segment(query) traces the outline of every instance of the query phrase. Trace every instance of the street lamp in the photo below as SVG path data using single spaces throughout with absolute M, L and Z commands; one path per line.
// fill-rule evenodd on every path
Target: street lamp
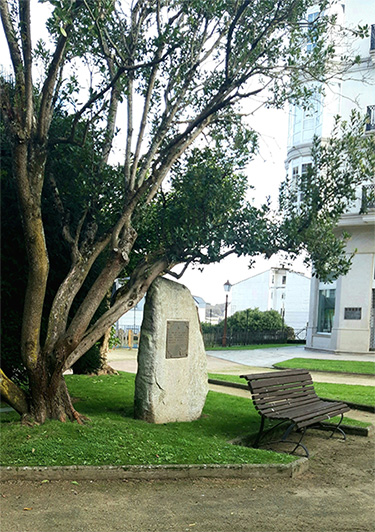
M 224 289 L 226 293 L 225 309 L 224 328 L 222 342 L 222 346 L 226 348 L 227 338 L 227 319 L 228 299 L 228 294 L 232 286 L 228 280 L 224 285 Z

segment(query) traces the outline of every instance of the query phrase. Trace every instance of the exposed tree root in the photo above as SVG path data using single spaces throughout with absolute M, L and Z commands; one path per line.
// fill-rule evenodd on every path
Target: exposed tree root
M 98 371 L 97 375 L 119 375 L 118 371 L 117 371 L 110 366 L 106 361 L 102 366 L 100 370 Z
M 87 423 L 91 421 L 88 417 L 81 414 L 77 411 L 74 408 L 72 414 L 74 419 L 76 420 L 78 424 L 82 425 Z

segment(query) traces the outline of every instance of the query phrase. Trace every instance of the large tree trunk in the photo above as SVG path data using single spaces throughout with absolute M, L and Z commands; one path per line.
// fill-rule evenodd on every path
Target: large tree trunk
M 25 393 L 17 386 L 1 371 L 0 376 L 0 389 L 2 398 L 21 415 L 23 421 L 28 423 L 33 422 L 42 424 L 48 419 L 56 419 L 61 421 L 72 420 L 81 423 L 87 418 L 77 412 L 73 406 L 71 398 L 68 391 L 64 377 L 62 374 L 54 376 L 52 379 L 46 378 L 46 372 L 35 373 L 30 376 L 30 386 L 31 396 L 27 397 Z
M 86 418 L 78 413 L 73 406 L 72 402 L 64 377 L 61 373 L 53 376 L 52 379 L 48 378 L 45 373 L 37 377 L 37 382 L 34 381 L 31 387 L 32 393 L 29 409 L 29 417 L 34 421 L 38 423 L 44 423 L 46 419 L 55 419 L 64 422 L 68 420 L 75 421 L 82 423 Z

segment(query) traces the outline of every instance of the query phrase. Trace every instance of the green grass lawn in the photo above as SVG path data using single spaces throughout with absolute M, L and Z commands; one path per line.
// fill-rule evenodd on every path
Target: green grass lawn
M 125 373 L 119 375 L 94 377 L 73 375 L 67 376 L 66 380 L 77 411 L 91 418 L 91 422 L 83 426 L 69 422 L 48 421 L 44 425 L 22 426 L 19 422 L 19 418 L 14 412 L 1 414 L 1 465 L 16 466 L 87 465 L 170 464 L 288 463 L 296 459 L 290 455 L 232 445 L 229 441 L 258 431 L 260 419 L 250 400 L 209 391 L 203 414 L 199 420 L 188 423 L 151 424 L 133 419 L 134 375 Z
M 318 396 L 325 398 L 372 406 L 375 406 L 375 386 L 352 385 L 331 383 L 318 383 L 314 382 L 314 387 Z M 214 379 L 237 383 L 246 384 L 246 380 L 235 375 L 219 374 L 213 374 L 209 373 L 209 378 Z
M 332 360 L 304 359 L 306 358 L 294 358 L 289 360 L 277 363 L 274 366 L 278 368 L 302 368 L 311 371 L 317 370 L 318 371 L 339 372 L 361 374 L 375 375 L 375 362 L 349 361 L 344 360 L 340 361 Z
M 261 344 L 245 345 L 225 346 L 227 347 L 217 346 L 207 346 L 206 349 L 207 352 L 211 351 L 234 350 L 250 350 L 261 349 L 281 347 L 286 347 L 292 345 L 290 344 L 285 343 L 283 344 Z

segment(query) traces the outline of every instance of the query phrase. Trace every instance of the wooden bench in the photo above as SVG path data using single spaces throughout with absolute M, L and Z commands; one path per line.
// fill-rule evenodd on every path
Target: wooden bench
M 299 446 L 303 448 L 308 458 L 309 454 L 307 449 L 301 442 L 308 427 L 313 427 L 327 429 L 327 425 L 322 424 L 322 421 L 341 415 L 339 423 L 333 426 L 331 437 L 338 430 L 346 438 L 345 434 L 340 427 L 344 413 L 351 409 L 343 402 L 334 402 L 323 400 L 316 395 L 310 373 L 306 370 L 300 369 L 286 370 L 256 374 L 240 375 L 247 380 L 255 407 L 261 416 L 261 424 L 258 434 L 254 443 L 254 447 L 258 447 L 261 440 L 265 435 L 284 423 L 290 422 L 280 441 L 295 444 L 292 454 Z M 289 435 L 294 428 L 301 432 L 301 436 L 298 442 L 287 440 Z M 265 419 L 278 420 L 279 422 L 264 432 Z

